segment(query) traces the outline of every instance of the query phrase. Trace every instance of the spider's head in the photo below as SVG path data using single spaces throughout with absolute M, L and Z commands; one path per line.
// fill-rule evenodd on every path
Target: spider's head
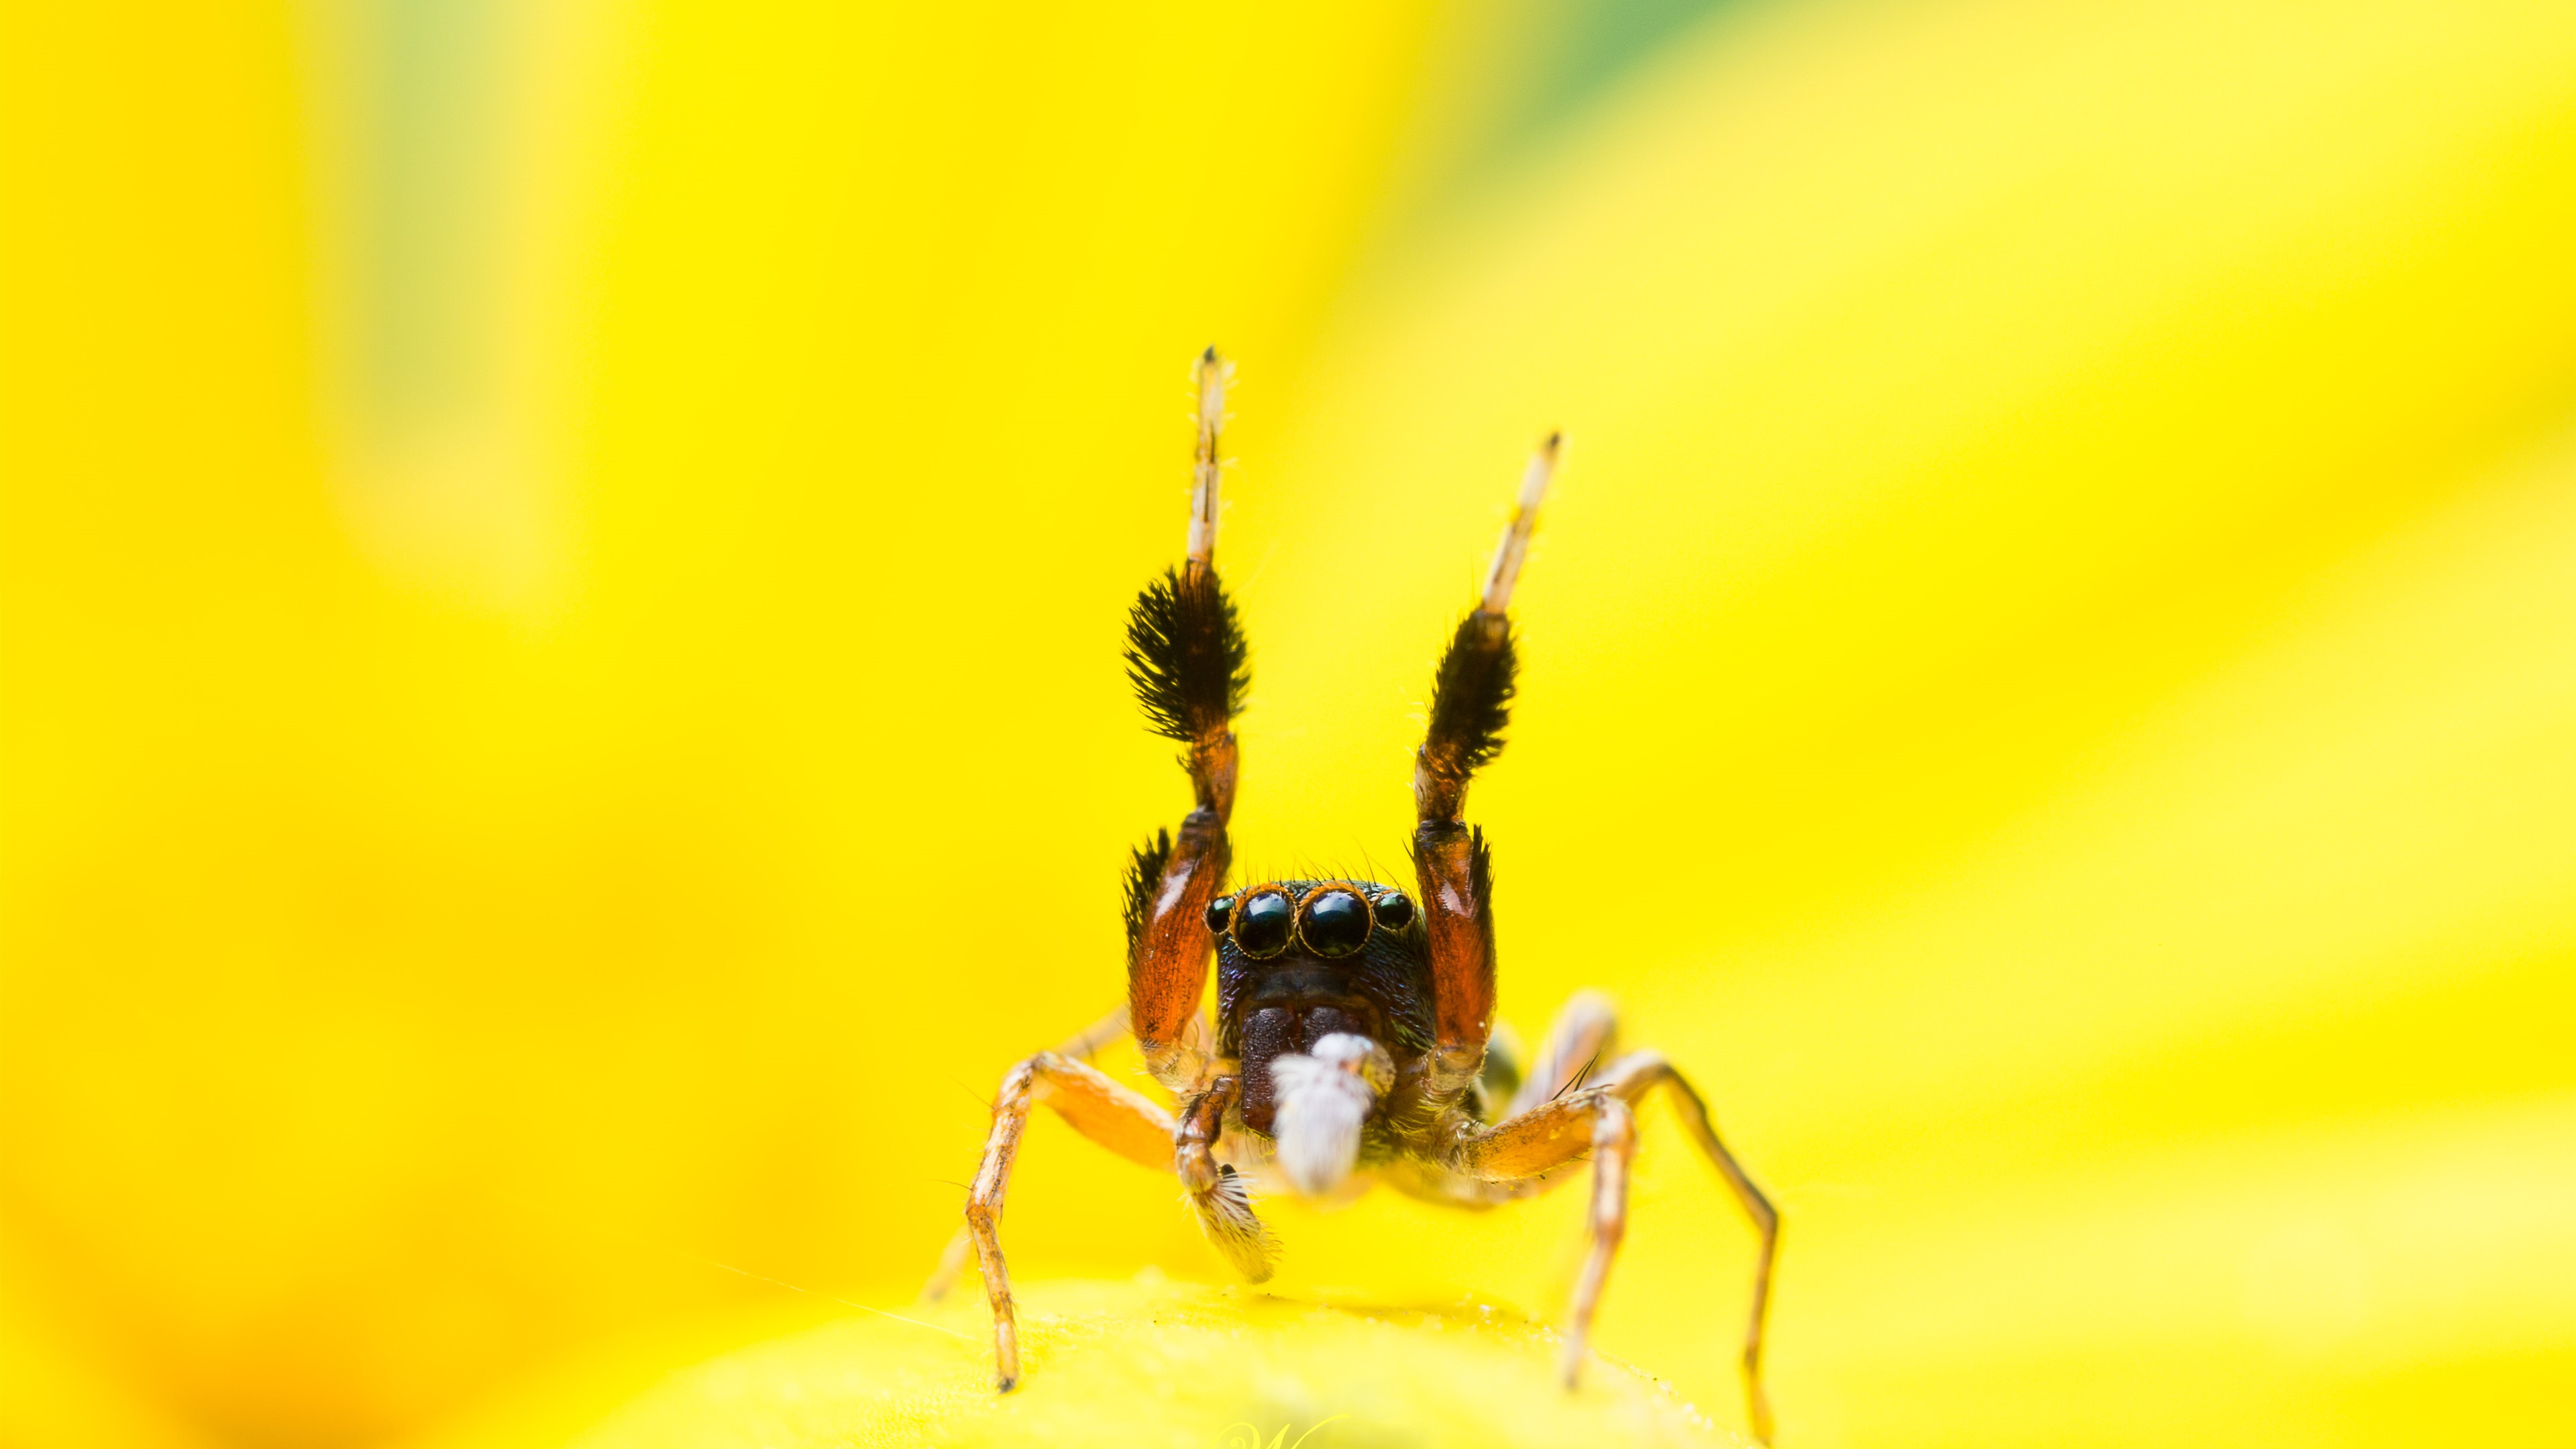
M 1243 1124 L 1275 1141 L 1279 1165 L 1299 1192 L 1327 1194 L 1346 1178 L 1358 1161 L 1368 1123 L 1379 1111 L 1404 1062 L 1419 1056 L 1430 1035 L 1426 935 L 1413 901 L 1396 886 L 1339 879 L 1274 881 L 1245 888 L 1211 902 L 1206 919 L 1218 947 L 1220 1050 L 1241 1061 Z

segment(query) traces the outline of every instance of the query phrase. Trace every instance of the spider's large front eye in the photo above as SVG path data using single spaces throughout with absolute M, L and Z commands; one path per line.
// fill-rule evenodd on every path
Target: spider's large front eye
M 1372 925 L 1368 903 L 1352 891 L 1336 889 L 1319 893 L 1306 902 L 1300 932 L 1307 947 L 1318 956 L 1333 958 L 1349 955 L 1365 945 Z
M 1275 956 L 1286 949 L 1294 928 L 1296 907 L 1284 892 L 1264 891 L 1252 895 L 1241 904 L 1233 925 L 1233 934 L 1237 947 L 1247 955 L 1257 958 Z

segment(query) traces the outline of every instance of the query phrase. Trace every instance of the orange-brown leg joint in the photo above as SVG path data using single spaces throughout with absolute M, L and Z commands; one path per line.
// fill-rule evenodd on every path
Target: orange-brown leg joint
M 1594 1087 L 1555 1099 L 1462 1140 L 1452 1155 L 1451 1167 L 1465 1175 L 1492 1182 L 1521 1181 L 1541 1175 L 1574 1161 L 1592 1149 L 1595 1123 L 1606 1088 Z
M 1235 735 L 1229 730 L 1218 730 L 1193 742 L 1184 762 L 1192 780 L 1196 803 L 1199 807 L 1213 811 L 1220 825 L 1230 820 L 1239 763 L 1239 746 Z
M 1491 1028 L 1496 976 L 1489 879 L 1480 842 L 1463 824 L 1433 822 L 1419 827 L 1415 839 L 1416 875 L 1428 934 L 1440 1076 L 1457 1076 L 1459 1086 L 1480 1067 Z
M 1199 1010 L 1214 942 L 1205 922 L 1206 906 L 1217 894 L 1229 865 L 1229 847 L 1222 822 L 1204 806 L 1185 817 L 1129 961 L 1130 1026 L 1155 1077 L 1176 1090 L 1187 1087 L 1196 1075 L 1196 1064 L 1185 1060 L 1189 1025 Z
M 1424 823 L 1454 823 L 1461 818 L 1464 797 L 1475 770 L 1475 742 L 1467 736 L 1443 731 L 1436 716 L 1433 730 L 1417 752 L 1414 785 L 1418 820 Z M 1452 640 L 1451 651 L 1470 672 L 1500 668 L 1510 640 L 1507 616 L 1480 608 L 1469 614 Z

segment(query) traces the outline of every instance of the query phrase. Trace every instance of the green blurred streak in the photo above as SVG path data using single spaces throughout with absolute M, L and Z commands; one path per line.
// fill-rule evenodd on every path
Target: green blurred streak
M 354 351 L 362 416 L 379 437 L 400 437 L 474 406 L 489 362 L 483 328 L 494 270 L 488 237 L 498 205 L 492 147 L 497 95 L 494 15 L 484 0 L 381 0 L 353 62 L 361 72 L 355 231 L 357 241 Z
M 1729 0 L 1561 0 L 1555 7 L 1555 47 L 1531 79 L 1507 140 L 1522 140 L 1541 135 L 1579 113 L 1639 63 L 1725 5 Z
M 1468 148 L 1455 179 L 1471 186 L 1509 168 L 1530 149 L 1580 117 L 1640 65 L 1736 0 L 1536 0 L 1524 11 L 1525 40 L 1518 74 L 1510 79 L 1482 137 Z

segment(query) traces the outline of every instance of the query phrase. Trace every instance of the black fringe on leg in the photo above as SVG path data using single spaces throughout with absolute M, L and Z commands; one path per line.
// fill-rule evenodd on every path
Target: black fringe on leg
M 1249 686 L 1248 647 L 1234 605 L 1211 568 L 1174 569 L 1145 586 L 1133 607 L 1127 630 L 1126 669 L 1154 733 L 1189 744 L 1222 730 L 1243 707 Z

